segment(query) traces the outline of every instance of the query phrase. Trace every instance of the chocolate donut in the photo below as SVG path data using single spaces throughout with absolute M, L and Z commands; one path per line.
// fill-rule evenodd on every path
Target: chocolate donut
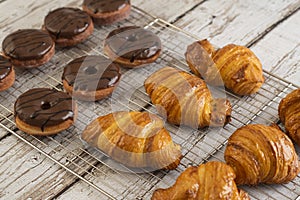
M 52 89 L 44 88 L 35 88 L 28 91 L 19 96 L 15 103 L 14 108 L 14 114 L 17 127 L 21 130 L 29 134 L 38 135 L 51 135 L 57 133 L 66 129 L 73 124 L 77 114 L 77 107 L 75 101 L 73 104 L 72 98 L 67 94 L 63 92 Z
M 149 30 L 140 27 L 134 26 L 127 26 L 129 27 L 124 27 L 116 29 L 109 33 L 104 43 L 104 50 L 107 55 L 115 62 L 121 63 L 127 67 L 132 68 L 144 64 L 154 62 L 158 57 L 161 51 L 161 42 L 158 36 Z
M 15 72 L 11 63 L 8 59 L 0 55 L 0 91 L 3 91 L 7 89 L 12 86 L 15 80 Z
M 121 75 L 119 65 L 102 56 L 83 56 L 72 61 L 65 66 L 64 71 L 62 77 L 64 87 L 66 91 L 74 97 L 81 100 L 90 101 L 94 101 L 102 99 L 111 94 L 118 83 Z
M 44 27 L 55 41 L 57 45 L 62 47 L 75 45 L 84 41 L 87 37 L 93 33 L 94 28 L 92 20 L 90 16 L 85 12 L 77 8 L 62 7 L 52 11 L 48 13 L 44 20 Z
M 117 22 L 122 20 L 126 18 L 130 15 L 131 8 L 131 4 L 129 0 L 84 0 L 82 6 L 83 10 L 87 12 L 94 19 L 94 23 L 98 25 L 105 25 Z
M 25 68 L 35 67 L 39 66 L 49 61 L 54 54 L 55 50 L 55 45 L 51 37 L 45 32 L 40 30 L 34 29 L 21 29 L 10 34 L 3 40 L 2 44 L 2 48 L 5 56 L 9 57 L 13 65 L 17 67 L 27 67 Z

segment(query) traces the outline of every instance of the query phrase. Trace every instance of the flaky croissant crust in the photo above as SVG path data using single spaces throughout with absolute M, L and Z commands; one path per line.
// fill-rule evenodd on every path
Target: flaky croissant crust
M 264 82 L 263 72 L 262 69 L 262 65 L 260 61 L 256 56 L 249 48 L 242 46 L 231 44 L 225 46 L 215 51 L 214 48 L 207 40 L 201 40 L 203 41 L 198 41 L 188 46 L 186 54 L 186 59 L 189 66 L 194 73 L 199 76 L 203 77 L 206 82 L 210 84 L 217 85 L 224 85 L 235 93 L 239 95 L 249 95 L 257 92 Z
M 213 161 L 201 165 L 197 167 L 190 167 L 185 170 L 178 178 L 173 186 L 169 188 L 165 189 L 157 189 L 153 194 L 151 200 L 185 200 L 183 199 L 196 200 L 248 200 L 249 198 L 248 194 L 241 190 L 239 191 L 234 181 L 235 176 L 234 172 L 231 167 L 221 162 Z
M 288 135 L 299 145 L 300 145 L 300 88 L 295 90 L 290 93 L 284 98 L 280 102 L 278 110 L 280 119 L 281 121 L 284 125 Z
M 225 152 L 225 157 L 226 163 L 232 167 L 236 174 L 236 184 L 242 184 L 255 185 L 261 183 L 271 184 L 275 183 L 279 184 L 288 182 L 295 178 L 299 172 L 299 164 L 298 157 L 292 142 L 278 127 L 267 126 L 265 125 L 256 124 L 254 125 L 247 125 L 236 130 L 229 139 Z
M 231 113 L 231 106 L 228 100 L 222 99 L 213 99 L 204 81 L 197 77 L 186 72 L 175 69 L 171 67 L 165 67 L 157 71 L 147 78 L 144 84 L 146 92 L 149 94 L 152 102 L 156 107 L 159 113 L 165 117 L 170 123 L 178 125 L 186 125 L 194 128 L 210 126 L 222 126 L 229 122 Z
M 178 165 L 182 156 L 181 153 L 180 146 L 174 143 L 168 131 L 164 127 L 163 121 L 156 115 L 145 112 L 140 112 L 134 111 L 130 112 L 120 111 L 99 117 L 89 124 L 82 133 L 82 139 L 91 145 L 98 148 L 110 156 L 115 160 L 127 166 L 137 168 L 151 168 L 151 170 L 162 169 L 175 169 Z

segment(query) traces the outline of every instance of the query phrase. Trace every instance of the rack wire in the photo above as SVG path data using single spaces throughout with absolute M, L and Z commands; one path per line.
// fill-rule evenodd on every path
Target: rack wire
M 123 22 L 111 26 L 97 27 L 91 37 L 85 42 L 74 47 L 61 49 L 57 51 L 53 59 L 42 67 L 25 71 L 17 70 L 18 77 L 13 87 L 6 91 L 1 93 L 0 112 L 0 127 L 5 131 L 17 137 L 20 142 L 24 142 L 73 175 L 99 192 L 99 199 L 150 199 L 154 189 L 169 187 L 174 183 L 176 179 L 188 166 L 197 165 L 213 160 L 223 161 L 224 150 L 228 138 L 237 128 L 250 123 L 262 123 L 266 124 L 279 123 L 277 109 L 280 100 L 290 92 L 299 87 L 268 72 L 264 71 L 265 83 L 257 94 L 246 97 L 239 97 L 227 91 L 225 92 L 233 107 L 232 121 L 223 128 L 217 129 L 210 128 L 199 130 L 171 125 L 166 123 L 166 127 L 170 132 L 174 141 L 182 146 L 183 159 L 177 169 L 172 171 L 166 171 L 162 170 L 153 172 L 144 171 L 141 173 L 137 173 L 122 165 L 116 163 L 103 153 L 85 144 L 80 138 L 80 134 L 87 124 L 100 115 L 104 115 L 115 110 L 141 110 L 156 113 L 155 107 L 151 103 L 143 87 L 144 80 L 155 71 L 167 65 L 183 70 L 189 71 L 183 56 L 187 46 L 198 38 L 176 27 L 133 6 L 132 15 Z M 56 136 L 40 137 L 25 134 L 16 128 L 13 116 L 13 103 L 19 95 L 31 88 L 40 87 L 50 87 L 63 91 L 61 80 L 62 71 L 65 64 L 75 58 L 84 55 L 102 54 L 103 40 L 110 31 L 120 26 L 135 25 L 142 26 L 154 32 L 161 38 L 163 46 L 162 56 L 155 62 L 142 68 L 128 70 L 122 69 L 123 79 L 111 97 L 95 103 L 85 102 L 78 102 L 79 116 L 74 126 Z M 249 194 L 252 199 L 298 199 L 300 194 L 300 177 L 298 176 L 288 184 L 276 185 L 261 185 L 254 187 L 243 187 Z

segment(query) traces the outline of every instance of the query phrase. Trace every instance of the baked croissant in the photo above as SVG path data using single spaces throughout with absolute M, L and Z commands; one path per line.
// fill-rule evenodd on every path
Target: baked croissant
M 177 125 L 186 125 L 194 128 L 210 126 L 222 126 L 230 121 L 231 110 L 231 106 L 229 101 L 225 99 L 213 99 L 204 81 L 197 77 L 188 73 L 169 67 L 165 67 L 157 71 L 147 78 L 144 84 L 146 92 L 148 93 L 153 103 L 160 114 L 167 118 L 170 123 Z
M 262 69 L 262 65 L 260 61 L 256 56 L 249 48 L 232 44 L 227 45 L 221 49 L 215 50 L 213 46 L 206 40 L 204 40 L 195 42 L 187 47 L 187 50 L 185 54 L 187 62 L 192 71 L 198 76 L 203 77 L 206 82 L 213 85 L 223 85 L 230 90 L 239 95 L 249 95 L 257 92 L 264 82 L 263 72 Z
M 213 161 L 201 165 L 197 167 L 190 167 L 185 170 L 178 178 L 173 186 L 169 188 L 165 189 L 159 189 L 154 192 L 151 200 L 186 200 L 184 199 L 193 200 L 248 200 L 249 198 L 248 194 L 242 190 L 238 190 L 238 189 L 234 181 L 235 175 L 233 169 L 229 166 L 221 162 Z
M 236 174 L 236 184 L 242 184 L 255 185 L 260 183 L 275 184 L 287 183 L 295 178 L 300 170 L 299 166 L 298 157 L 295 151 L 293 144 L 289 138 L 277 127 L 256 124 L 254 125 L 247 125 L 236 130 L 229 139 L 225 152 L 225 157 L 226 163 L 232 167 Z
M 300 88 L 293 91 L 289 94 L 283 99 L 280 101 L 278 112 L 279 110 L 279 116 L 281 121 L 284 125 L 288 135 L 299 145 L 300 145 Z
M 152 170 L 163 169 L 175 169 L 178 165 L 182 156 L 181 153 L 180 146 L 174 143 L 173 142 L 169 133 L 164 127 L 164 122 L 156 115 L 145 112 L 128 112 L 123 111 L 119 112 L 116 112 L 103 116 L 97 118 L 86 127 L 81 138 L 91 145 L 98 148 L 117 161 L 129 167 L 138 168 L 148 168 Z

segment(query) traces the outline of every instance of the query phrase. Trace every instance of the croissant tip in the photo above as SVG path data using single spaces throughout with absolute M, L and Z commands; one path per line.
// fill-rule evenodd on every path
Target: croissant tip
M 250 200 L 250 198 L 248 194 L 248 192 L 247 194 L 244 190 L 240 189 L 239 190 L 239 195 L 241 200 Z
M 210 125 L 213 126 L 224 126 L 230 122 L 231 121 L 231 117 L 232 107 L 230 103 L 227 99 L 213 99 L 211 103 L 212 109 L 211 118 L 210 122 L 211 121 Z
M 163 169 L 168 170 L 173 170 L 177 168 L 180 163 L 180 162 L 183 157 L 183 155 L 180 155 L 174 162 L 163 168 Z

